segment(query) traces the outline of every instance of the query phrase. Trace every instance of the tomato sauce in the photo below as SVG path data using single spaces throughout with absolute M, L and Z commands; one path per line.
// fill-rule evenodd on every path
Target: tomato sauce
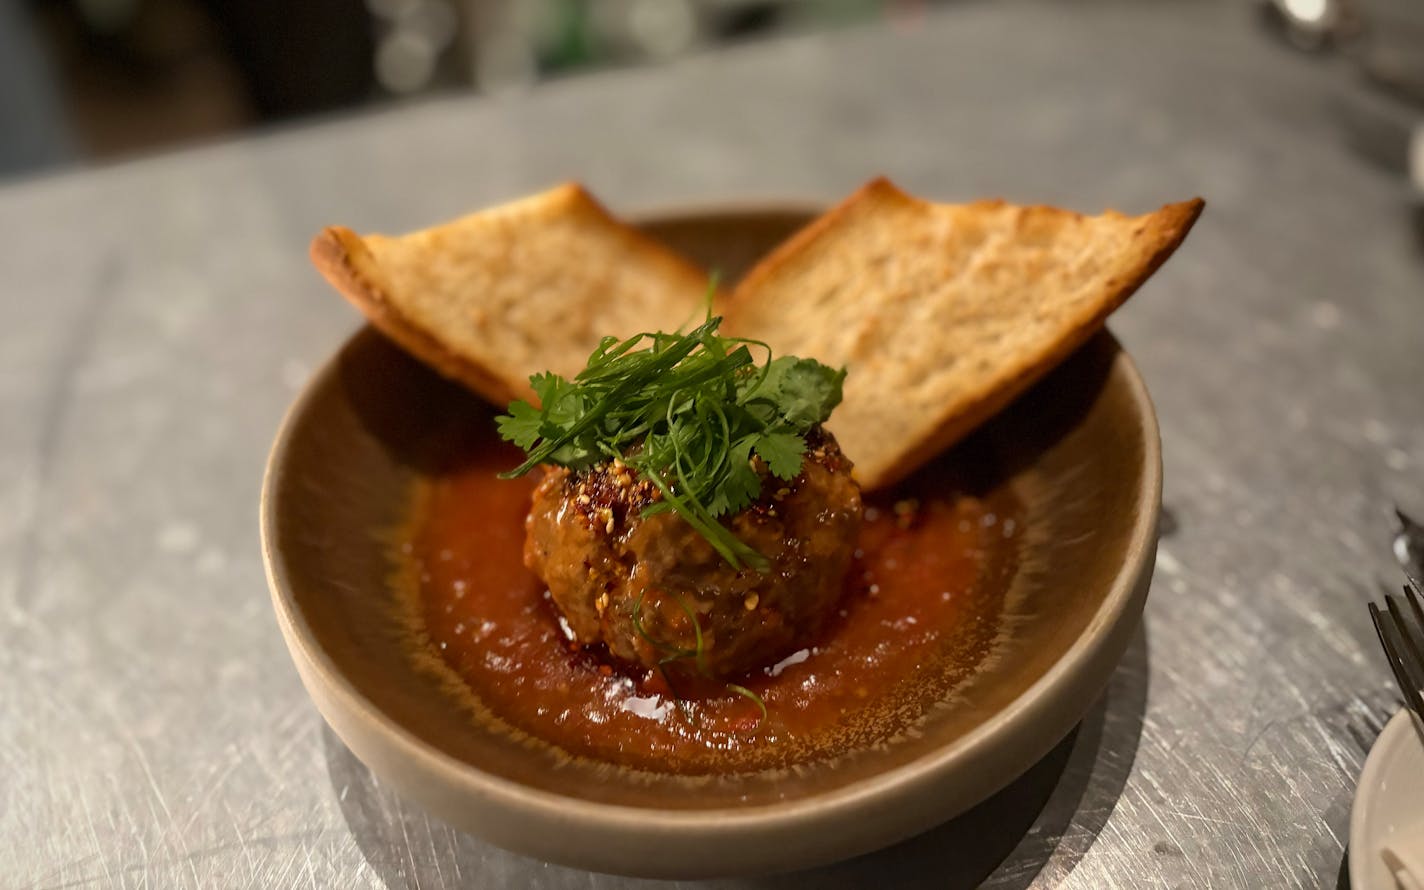
M 888 495 L 867 497 L 863 528 L 838 612 L 820 636 L 778 662 L 733 681 L 757 695 L 766 708 L 725 684 L 612 663 L 600 648 L 585 649 L 574 643 L 541 582 L 522 563 L 524 526 L 533 480 L 498 480 L 496 473 L 518 463 L 521 454 L 490 438 L 472 445 L 457 467 L 419 485 L 396 555 L 411 589 L 403 591 L 416 626 L 411 645 L 432 646 L 493 716 L 514 730 L 573 755 L 658 772 L 697 773 L 757 770 L 841 755 L 851 749 L 885 742 L 920 721 L 932 705 L 968 678 L 991 649 L 1014 567 L 1022 520 L 1016 500 L 1003 491 L 975 497 L 948 467 L 930 468 Z

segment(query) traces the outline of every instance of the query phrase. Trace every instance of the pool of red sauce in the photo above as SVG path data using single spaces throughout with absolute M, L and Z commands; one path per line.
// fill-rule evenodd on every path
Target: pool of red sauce
M 492 440 L 474 442 L 455 468 L 424 484 L 398 555 L 417 589 L 410 592 L 422 635 L 497 719 L 566 753 L 655 771 L 688 773 L 758 769 L 835 756 L 852 746 L 872 745 L 904 730 L 955 683 L 967 677 L 992 644 L 1017 549 L 1018 503 L 1001 491 L 983 498 L 968 494 L 951 469 L 922 473 L 896 493 L 867 499 L 864 524 L 839 610 L 820 637 L 771 666 L 735 680 L 761 697 L 767 712 L 723 684 L 673 674 L 674 696 L 661 676 L 609 661 L 603 649 L 584 649 L 570 640 L 541 582 L 522 563 L 523 528 L 533 480 L 498 480 L 496 473 L 518 463 L 520 454 Z

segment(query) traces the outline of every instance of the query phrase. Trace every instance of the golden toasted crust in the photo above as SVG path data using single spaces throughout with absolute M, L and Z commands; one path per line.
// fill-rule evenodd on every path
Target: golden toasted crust
M 780 353 L 812 357 L 849 368 L 844 400 L 828 425 L 857 466 L 857 477 L 868 490 L 892 484 L 987 420 L 1083 343 L 1179 245 L 1204 207 L 1200 198 L 1168 206 L 1134 218 L 1111 211 L 1093 217 L 1048 207 L 1018 207 L 999 200 L 942 206 L 913 198 L 882 178 L 872 181 L 766 256 L 726 300 L 727 332 L 767 341 Z M 418 358 L 499 405 L 531 395 L 526 378 L 545 369 L 573 376 L 602 336 L 678 328 L 702 310 L 707 284 L 706 273 L 612 216 L 578 185 L 569 185 L 401 237 L 360 236 L 342 227 L 328 227 L 311 242 L 311 258 L 321 273 L 377 327 Z
M 872 181 L 776 249 L 746 276 L 731 296 L 727 327 L 739 335 L 765 340 L 776 350 L 849 367 L 844 400 L 828 425 L 856 463 L 858 480 L 869 490 L 892 484 L 987 420 L 1082 344 L 1175 251 L 1204 207 L 1200 198 L 1166 206 L 1152 214 L 1132 218 L 1112 211 L 1093 217 L 1048 207 L 1018 207 L 998 200 L 942 206 L 916 199 L 882 178 Z
M 537 195 L 400 237 L 361 236 L 344 227 L 327 227 L 314 238 L 310 248 L 311 260 L 326 279 L 379 329 L 422 361 L 499 405 L 530 395 L 528 376 L 549 369 L 569 376 L 578 372 L 601 337 L 679 327 L 701 309 L 708 285 L 708 274 L 637 230 L 615 219 L 579 185 L 567 184 Z

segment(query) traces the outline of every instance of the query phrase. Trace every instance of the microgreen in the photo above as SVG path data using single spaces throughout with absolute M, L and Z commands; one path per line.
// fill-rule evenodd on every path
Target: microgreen
M 772 476 L 789 481 L 801 472 L 808 431 L 826 420 L 840 400 L 845 371 L 793 356 L 774 357 L 765 342 L 718 335 L 722 318 L 711 316 L 710 307 L 705 322 L 687 333 L 647 332 L 622 340 L 606 336 L 590 356 L 584 370 L 571 380 L 546 372 L 529 378 L 540 406 L 516 400 L 496 422 L 501 435 L 527 452 L 527 460 L 501 477 L 514 478 L 545 462 L 578 470 L 618 457 L 659 490 L 662 499 L 644 507 L 644 515 L 673 511 L 695 529 L 735 568 L 768 569 L 767 558 L 737 538 L 721 521 L 753 504 L 761 494 L 762 478 L 752 460 L 758 457 Z M 759 363 L 753 350 L 765 355 Z

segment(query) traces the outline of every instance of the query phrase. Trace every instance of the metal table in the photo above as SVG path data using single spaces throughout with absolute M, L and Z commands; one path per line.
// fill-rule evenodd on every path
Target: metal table
M 1012 788 L 959 821 L 880 854 L 808 875 L 713 883 L 713 887 L 1197 887 L 1333 887 L 1341 868 L 1351 794 L 1366 749 L 1394 701 L 1362 602 L 1391 567 L 1389 499 L 1424 503 L 1424 269 L 1400 183 L 1345 149 L 1333 104 L 1351 83 L 1261 38 L 1237 4 L 967 5 L 897 26 L 770 42 L 655 69 L 609 73 L 550 85 L 518 100 L 452 98 L 0 189 L 0 703 L 0 885 L 25 887 L 654 887 L 535 863 L 457 834 L 384 789 L 329 733 L 303 694 L 271 618 L 257 545 L 256 511 L 262 462 L 284 408 L 306 376 L 358 323 L 307 266 L 305 241 L 323 223 L 397 231 L 576 177 L 618 209 L 741 196 L 838 197 L 878 171 L 941 200 L 983 196 L 1139 211 L 1197 193 L 1210 205 L 1185 248 L 1112 324 L 1141 367 L 1159 407 L 1165 446 L 1167 526 L 1144 630 L 1082 728 Z

